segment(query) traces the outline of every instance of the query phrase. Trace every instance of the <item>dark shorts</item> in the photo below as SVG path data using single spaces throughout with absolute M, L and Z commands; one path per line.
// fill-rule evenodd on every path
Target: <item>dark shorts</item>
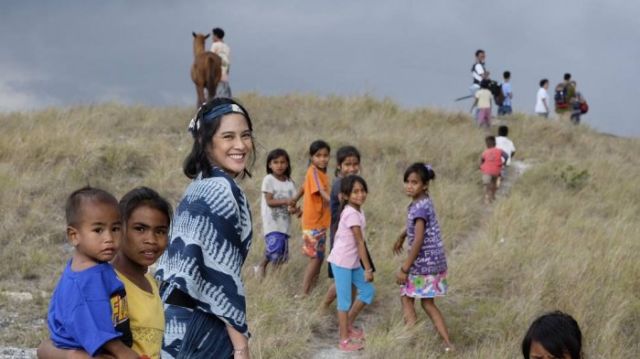
M 509 105 L 503 105 L 498 108 L 498 115 L 500 115 L 500 116 L 512 114 L 512 107 Z

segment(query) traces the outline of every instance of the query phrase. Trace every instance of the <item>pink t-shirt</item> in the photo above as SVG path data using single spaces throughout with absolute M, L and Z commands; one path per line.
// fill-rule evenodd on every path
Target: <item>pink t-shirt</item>
M 482 173 L 493 176 L 498 176 L 501 174 L 502 164 L 502 150 L 496 147 L 485 149 L 482 155 L 483 162 L 480 168 Z
M 327 261 L 341 267 L 351 269 L 361 267 L 356 240 L 351 228 L 355 226 L 359 226 L 364 236 L 364 232 L 366 224 L 365 217 L 363 213 L 348 205 L 342 211 L 336 233 L 333 247 L 327 259 Z

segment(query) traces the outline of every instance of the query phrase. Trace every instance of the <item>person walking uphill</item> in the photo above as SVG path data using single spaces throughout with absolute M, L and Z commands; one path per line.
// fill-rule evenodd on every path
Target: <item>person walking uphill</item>
M 473 82 L 469 89 L 471 94 L 474 95 L 476 91 L 480 90 L 480 85 L 483 79 L 488 81 L 490 73 L 486 70 L 485 63 L 486 55 L 483 49 L 478 49 L 475 53 L 475 62 L 471 68 Z
M 572 84 L 571 77 L 571 73 L 564 73 L 564 81 L 558 84 L 555 88 L 554 100 L 555 104 L 555 111 L 561 121 L 569 122 L 572 113 L 571 104 L 573 103 L 575 95 L 575 88 Z
M 210 51 L 218 55 L 222 61 L 221 69 L 222 69 L 220 82 L 217 85 L 215 97 L 224 97 L 231 98 L 232 94 L 229 83 L 230 57 L 230 48 L 224 41 L 225 31 L 220 28 L 215 28 L 212 30 L 213 36 L 213 40 Z
M 245 289 L 240 274 L 251 244 L 252 236 L 252 222 L 249 202 L 241 188 L 236 183 L 236 179 L 249 175 L 248 166 L 253 161 L 254 143 L 251 120 L 246 110 L 234 100 L 227 98 L 215 98 L 201 107 L 189 127 L 194 139 L 192 150 L 184 162 L 183 172 L 191 181 L 176 209 L 170 232 L 170 243 L 165 253 L 159 260 L 156 276 L 160 283 L 160 295 L 165 305 L 166 328 L 163 341 L 162 358 L 249 358 L 248 338 L 249 334 L 246 313 Z

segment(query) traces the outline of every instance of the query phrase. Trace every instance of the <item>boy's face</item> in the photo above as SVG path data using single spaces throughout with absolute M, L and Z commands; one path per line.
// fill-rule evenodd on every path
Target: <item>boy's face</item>
M 99 262 L 107 262 L 111 260 L 117 252 L 121 238 L 121 222 L 118 208 L 112 204 L 99 202 L 94 200 L 87 200 L 82 203 L 80 211 L 81 214 L 77 225 L 67 227 L 67 234 L 78 255 L 87 259 Z

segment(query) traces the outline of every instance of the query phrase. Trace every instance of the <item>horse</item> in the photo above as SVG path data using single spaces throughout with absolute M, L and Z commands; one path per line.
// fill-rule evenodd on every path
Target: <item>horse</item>
M 194 61 L 191 67 L 191 78 L 195 85 L 197 96 L 197 102 L 196 107 L 201 106 L 205 101 L 204 89 L 206 88 L 207 92 L 207 100 L 213 99 L 216 93 L 216 88 L 221 78 L 222 72 L 221 68 L 222 62 L 221 58 L 216 54 L 209 51 L 205 51 L 205 41 L 210 35 L 205 35 L 198 33 L 192 32 L 193 38 L 193 43 Z

